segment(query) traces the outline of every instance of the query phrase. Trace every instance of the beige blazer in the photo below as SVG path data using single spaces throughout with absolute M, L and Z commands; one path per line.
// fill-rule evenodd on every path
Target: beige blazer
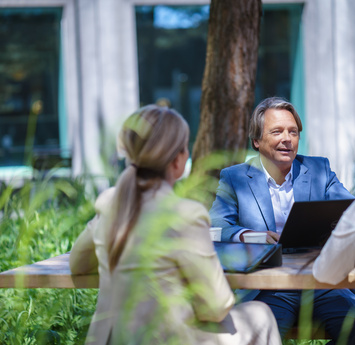
M 70 266 L 73 273 L 77 274 L 98 271 L 100 278 L 100 288 L 96 310 L 89 329 L 86 343 L 91 344 L 162 344 L 166 345 L 211 344 L 258 344 L 256 339 L 260 337 L 260 344 L 269 344 L 265 336 L 254 327 L 252 317 L 248 318 L 248 313 L 244 306 L 229 313 L 235 302 L 234 297 L 226 280 L 209 235 L 210 220 L 206 209 L 199 203 L 177 197 L 165 181 L 157 192 L 148 191 L 144 194 L 140 217 L 129 238 L 116 269 L 110 274 L 108 267 L 107 242 L 110 225 L 110 209 L 115 188 L 109 189 L 100 195 L 95 205 L 97 214 L 76 241 L 70 254 Z M 273 335 L 264 324 L 260 328 L 269 332 L 267 336 L 277 339 L 272 344 L 280 344 L 275 322 Z M 242 340 L 242 328 L 246 329 L 250 327 L 250 342 Z M 246 324 L 237 331 L 235 325 L 242 318 Z M 273 314 L 266 316 L 269 327 Z M 259 311 L 248 308 L 252 314 Z

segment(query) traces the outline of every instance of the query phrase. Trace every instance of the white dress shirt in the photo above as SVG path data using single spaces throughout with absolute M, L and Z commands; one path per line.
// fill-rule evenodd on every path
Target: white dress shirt
M 286 175 L 285 180 L 282 185 L 278 185 L 274 179 L 272 178 L 263 165 L 261 161 L 260 162 L 264 172 L 269 189 L 270 194 L 273 207 L 274 215 L 275 219 L 276 229 L 269 229 L 271 230 L 275 230 L 280 236 L 290 211 L 294 202 L 294 198 L 292 180 L 292 172 L 293 164 L 288 174 Z M 245 228 L 236 233 L 233 238 L 233 241 L 237 242 L 241 242 L 240 235 L 247 230 L 255 230 Z
M 292 165 L 288 174 L 286 175 L 285 180 L 282 185 L 278 185 L 275 181 L 269 174 L 262 164 L 267 181 L 272 202 L 275 220 L 276 228 L 276 232 L 280 235 L 285 224 L 290 211 L 294 202 L 294 198 L 292 180 Z

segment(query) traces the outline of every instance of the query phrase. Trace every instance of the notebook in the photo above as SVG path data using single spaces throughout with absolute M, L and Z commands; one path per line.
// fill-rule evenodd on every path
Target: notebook
M 224 271 L 232 273 L 238 272 L 243 273 L 248 273 L 253 271 L 258 268 L 273 267 L 282 265 L 281 246 L 277 244 L 237 243 L 235 242 L 214 242 L 214 246 Z
M 285 224 L 278 243 L 282 244 L 283 253 L 289 253 L 298 252 L 312 248 L 321 248 L 325 243 L 343 213 L 354 200 L 350 199 L 351 200 L 335 200 L 319 201 L 297 202 L 294 203 Z

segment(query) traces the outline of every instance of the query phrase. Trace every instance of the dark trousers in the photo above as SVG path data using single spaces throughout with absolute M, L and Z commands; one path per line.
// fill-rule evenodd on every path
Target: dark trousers
M 347 342 L 342 341 L 341 344 L 355 344 L 355 295 L 348 289 L 336 290 L 276 290 L 262 290 L 255 299 L 264 302 L 269 305 L 275 316 L 282 339 L 299 318 L 302 297 L 302 318 L 307 311 L 312 312 L 312 318 L 315 324 L 321 324 L 332 338 L 332 342 L 327 344 L 335 344 L 339 337 L 347 336 Z

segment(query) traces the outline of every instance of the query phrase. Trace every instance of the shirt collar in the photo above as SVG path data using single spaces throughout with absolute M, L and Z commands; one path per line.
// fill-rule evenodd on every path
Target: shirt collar
M 264 172 L 266 179 L 267 183 L 275 186 L 279 186 L 276 182 L 270 175 L 263 165 L 263 164 L 260 157 L 260 163 Z M 291 168 L 289 172 L 285 177 L 285 180 L 283 184 L 287 183 L 291 183 L 292 185 L 292 178 L 293 164 L 292 162 Z

